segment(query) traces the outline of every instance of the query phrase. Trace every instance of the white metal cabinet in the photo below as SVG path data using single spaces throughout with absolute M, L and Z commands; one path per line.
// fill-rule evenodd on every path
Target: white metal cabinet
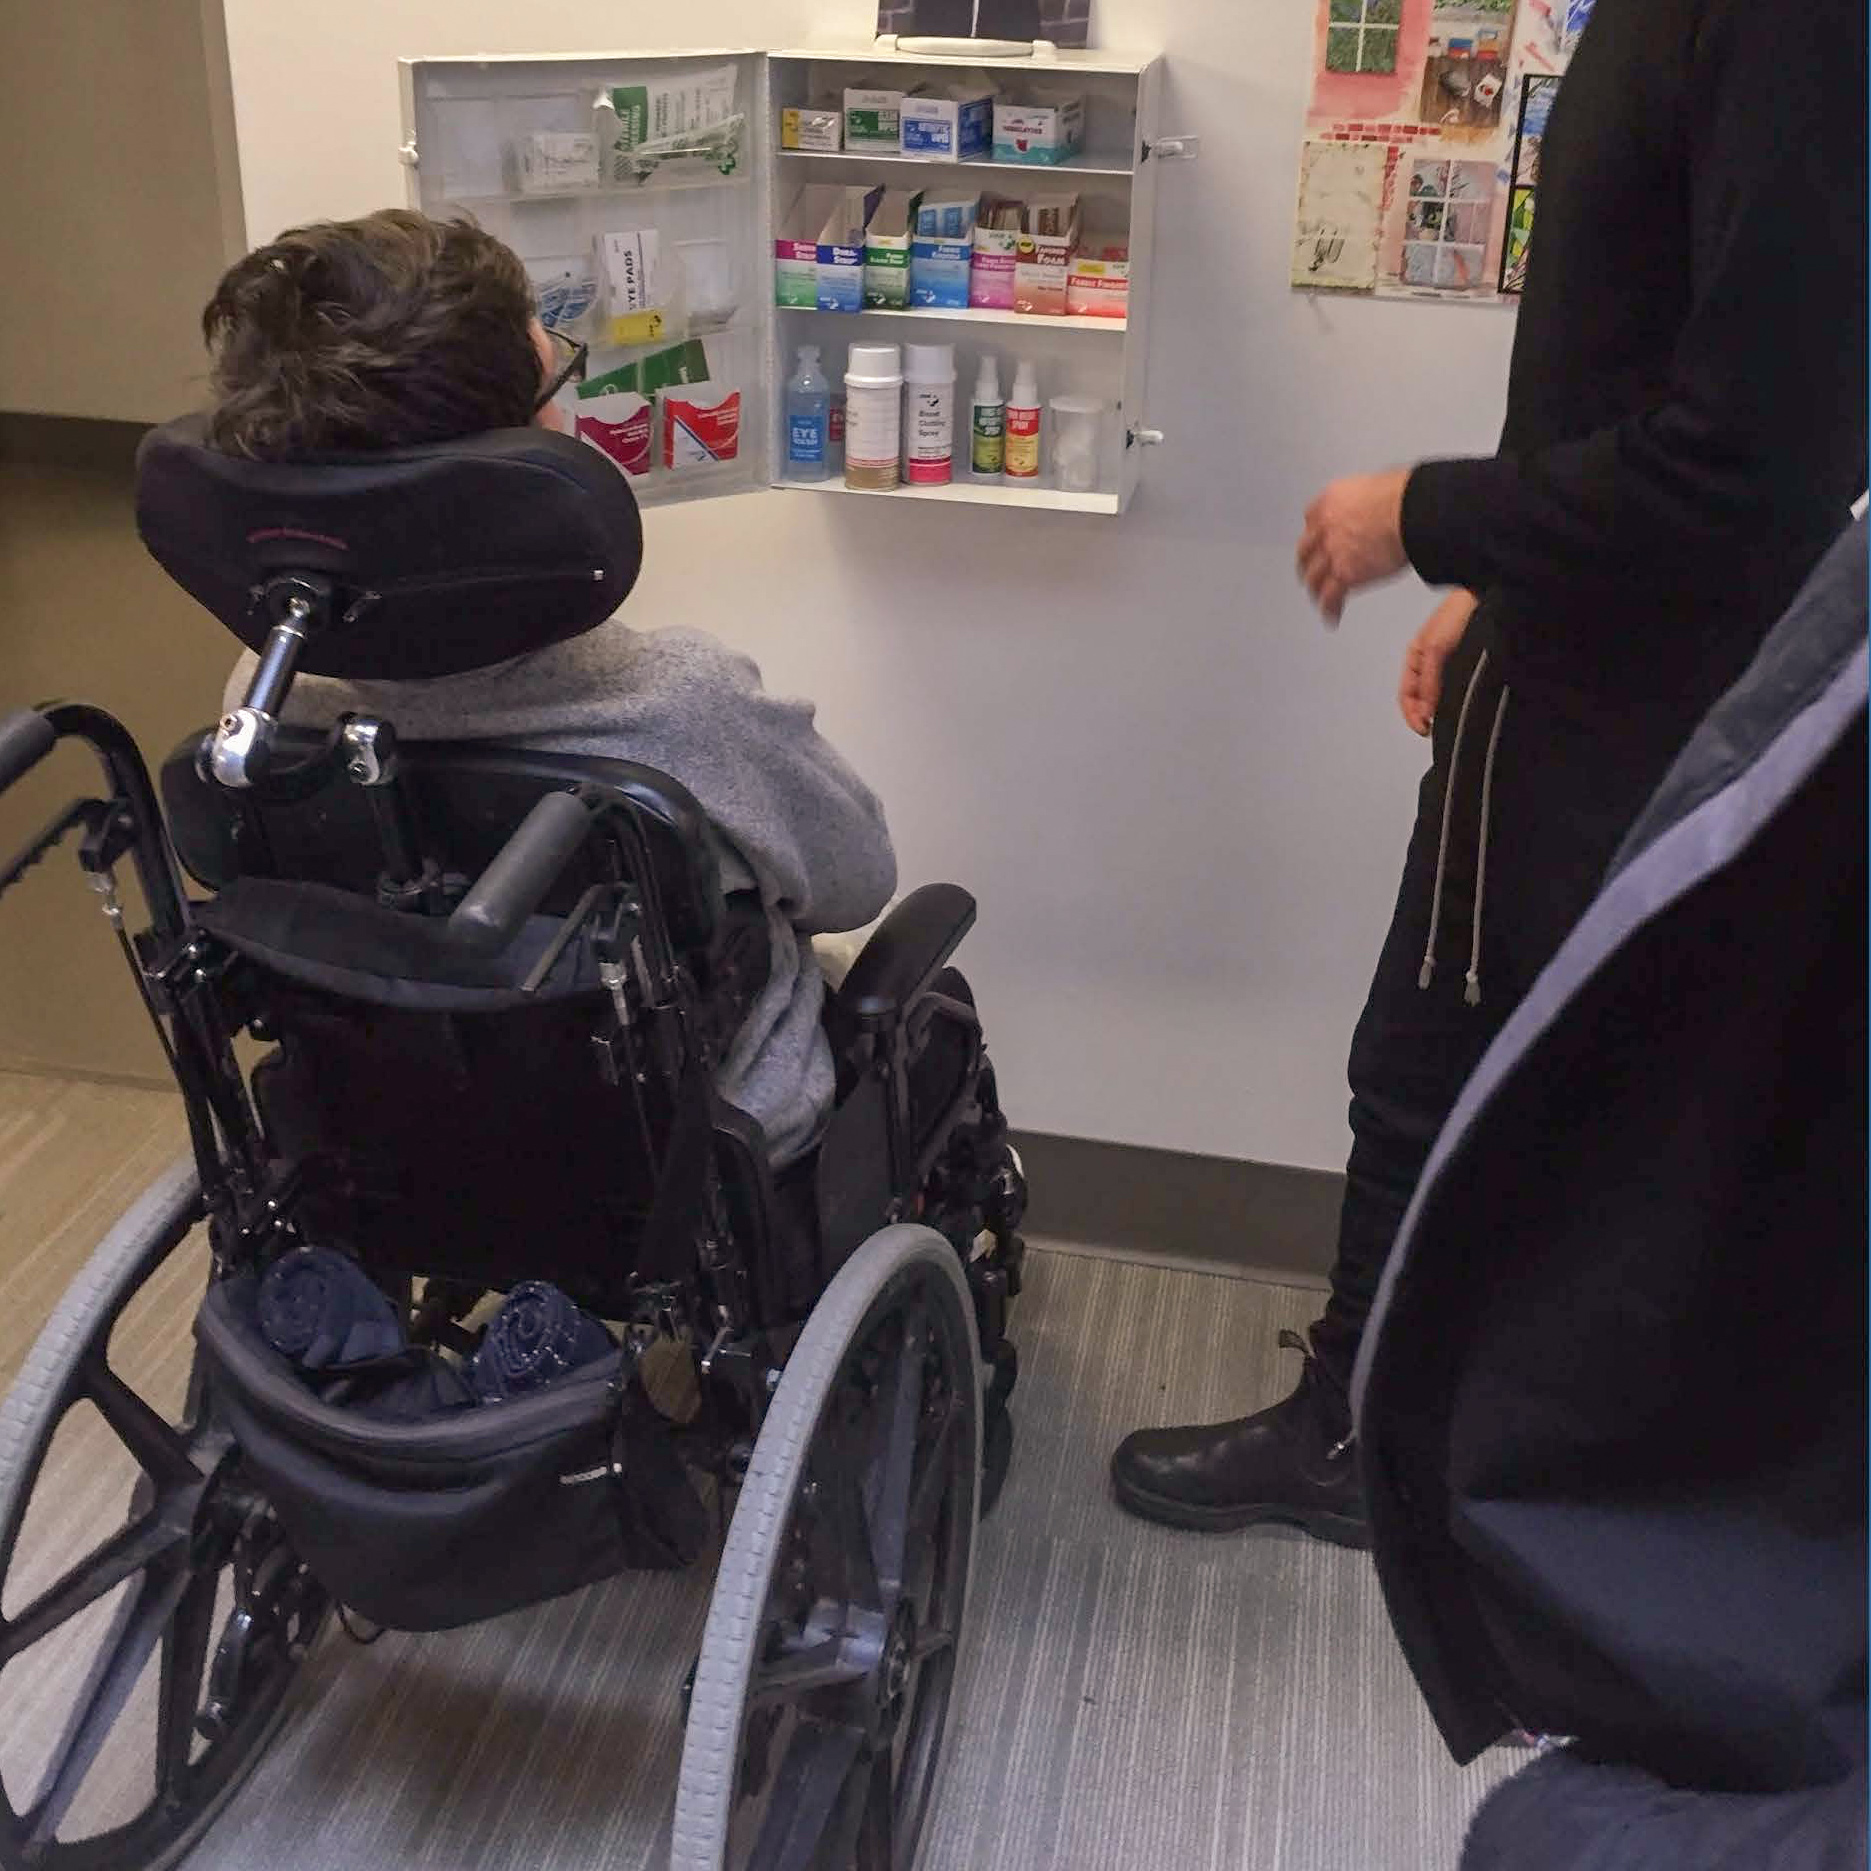
M 883 44 L 845 51 L 825 49 L 418 59 L 402 61 L 404 144 L 412 204 L 433 215 L 469 212 L 533 265 L 588 255 L 598 235 L 654 226 L 664 243 L 725 239 L 734 253 L 736 311 L 726 327 L 703 333 L 712 378 L 742 390 L 742 441 L 735 461 L 653 473 L 636 486 L 646 504 L 776 487 L 803 494 L 846 495 L 842 478 L 803 484 L 781 479 L 784 389 L 799 343 L 817 343 L 836 376 L 849 342 L 953 342 L 957 348 L 956 470 L 952 484 L 857 496 L 905 501 L 945 501 L 1117 514 L 1130 505 L 1147 453 L 1147 353 L 1157 177 L 1163 158 L 1156 121 L 1161 60 L 1085 51 L 1039 60 L 932 59 L 896 53 Z M 1131 280 L 1128 318 L 1042 317 L 981 309 L 825 312 L 777 307 L 773 279 L 775 236 L 802 187 L 832 182 L 927 188 L 966 185 L 1018 198 L 1068 188 L 1081 196 L 1088 232 L 1128 238 Z M 1017 91 L 1021 77 L 1086 93 L 1085 149 L 1058 166 L 946 161 L 862 152 L 818 153 L 779 150 L 780 111 L 871 82 L 907 86 L 983 71 Z M 511 173 L 510 145 L 531 133 L 590 130 L 594 98 L 608 88 L 695 73 L 732 64 L 747 122 L 734 171 L 524 194 Z M 1003 391 L 1023 358 L 1036 364 L 1042 396 L 1093 395 L 1109 407 L 1098 491 L 1079 494 L 1040 484 L 977 481 L 967 472 L 968 401 L 983 352 L 999 357 Z M 660 346 L 593 350 L 594 376 Z

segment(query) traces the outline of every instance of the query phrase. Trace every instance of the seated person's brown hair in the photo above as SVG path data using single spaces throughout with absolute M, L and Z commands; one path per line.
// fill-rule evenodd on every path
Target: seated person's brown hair
M 409 210 L 387 209 L 353 221 L 296 227 L 249 254 L 227 271 L 203 313 L 203 331 L 214 357 L 208 441 L 226 454 L 264 460 L 415 446 L 532 422 L 541 384 L 541 360 L 532 335 L 533 293 L 523 265 L 509 247 L 468 220 L 436 221 Z

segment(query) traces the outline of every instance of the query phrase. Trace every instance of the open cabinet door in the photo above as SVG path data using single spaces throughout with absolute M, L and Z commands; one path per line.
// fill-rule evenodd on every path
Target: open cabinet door
M 768 169 L 773 142 L 765 56 L 743 50 L 673 54 L 414 59 L 402 61 L 404 129 L 412 205 L 437 218 L 467 213 L 513 248 L 529 268 L 544 320 L 591 348 L 585 383 L 566 406 L 582 437 L 616 460 L 645 505 L 767 488 L 775 427 L 769 272 Z

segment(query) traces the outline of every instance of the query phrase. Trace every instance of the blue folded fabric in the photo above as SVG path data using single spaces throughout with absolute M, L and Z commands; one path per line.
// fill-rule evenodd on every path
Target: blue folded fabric
M 513 1288 L 501 1309 L 489 1325 L 471 1368 L 474 1391 L 482 1403 L 496 1403 L 534 1392 L 564 1374 L 605 1357 L 616 1348 L 604 1325 L 583 1311 L 555 1286 L 544 1282 L 525 1282 Z
M 474 1409 L 478 1402 L 465 1375 L 441 1353 L 413 1350 L 407 1357 L 368 1371 L 341 1376 L 320 1388 L 320 1400 L 332 1406 L 349 1409 L 372 1421 L 403 1424 L 426 1422 L 462 1409 Z
M 357 1262 L 333 1250 L 311 1247 L 292 1250 L 274 1263 L 261 1282 L 257 1300 L 260 1326 L 270 1346 L 308 1371 L 341 1371 L 400 1357 L 409 1349 L 404 1324 L 395 1306 Z

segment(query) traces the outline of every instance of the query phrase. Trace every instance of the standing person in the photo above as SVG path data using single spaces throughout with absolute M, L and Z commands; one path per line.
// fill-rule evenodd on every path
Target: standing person
M 1307 510 L 1299 572 L 1330 620 L 1355 591 L 1407 569 L 1453 590 L 1409 647 L 1399 701 L 1408 722 L 1434 739 L 1395 912 L 1350 1054 L 1352 1146 L 1329 1305 L 1312 1329 L 1298 1388 L 1268 1411 L 1215 1426 L 1138 1431 L 1112 1457 L 1116 1498 L 1144 1517 L 1212 1531 L 1284 1521 L 1345 1545 L 1369 1544 L 1348 1400 L 1349 1377 L 1380 1275 L 1432 1144 L 1471 1069 L 1590 900 L 1623 836 L 1699 718 L 1738 676 L 1833 538 L 1866 480 L 1865 10 L 1858 0 L 1822 0 L 1788 11 L 1745 0 L 1598 0 L 1543 140 L 1538 220 L 1498 454 L 1336 481 Z

